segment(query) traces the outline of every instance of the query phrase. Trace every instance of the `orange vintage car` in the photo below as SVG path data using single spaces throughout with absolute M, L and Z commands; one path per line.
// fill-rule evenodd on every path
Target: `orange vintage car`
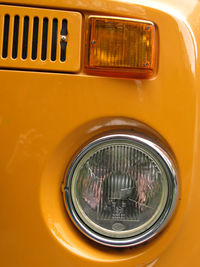
M 0 184 L 1 219 L 0 224 L 0 262 L 3 267 L 24 267 L 39 266 L 44 267 L 113 266 L 184 267 L 199 266 L 200 240 L 199 230 L 200 206 L 200 156 L 199 143 L 200 139 L 199 98 L 200 71 L 199 67 L 200 7 L 198 0 L 187 1 L 169 0 L 97 0 L 93 1 L 45 0 L 2 0 L 0 6 Z

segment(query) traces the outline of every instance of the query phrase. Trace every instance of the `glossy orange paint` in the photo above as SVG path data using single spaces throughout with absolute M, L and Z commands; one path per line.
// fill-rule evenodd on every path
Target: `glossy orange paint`
M 200 215 L 200 197 L 199 193 L 200 181 L 200 162 L 199 141 L 200 137 L 199 98 L 200 71 L 198 54 L 200 39 L 199 24 L 200 4 L 195 0 L 180 6 L 178 0 L 152 1 L 110 1 L 100 0 L 96 1 L 40 0 L 18 0 L 12 2 L 16 4 L 79 11 L 83 14 L 104 14 L 123 17 L 137 18 L 152 21 L 159 27 L 159 62 L 157 76 L 150 80 L 119 79 L 115 78 L 90 76 L 81 71 L 77 74 L 46 73 L 30 71 L 0 70 L 0 177 L 1 184 L 0 195 L 1 210 L 0 231 L 0 248 L 1 264 L 6 267 L 17 266 L 117 266 L 199 266 L 199 242 L 200 234 L 198 230 Z M 65 210 L 60 187 L 64 178 L 65 169 L 77 149 L 92 136 L 114 128 L 142 129 L 155 136 L 162 142 L 168 144 L 174 155 L 179 172 L 180 188 L 179 201 L 175 214 L 166 228 L 158 237 L 141 246 L 125 249 L 113 249 L 98 245 L 78 232 L 69 219 Z

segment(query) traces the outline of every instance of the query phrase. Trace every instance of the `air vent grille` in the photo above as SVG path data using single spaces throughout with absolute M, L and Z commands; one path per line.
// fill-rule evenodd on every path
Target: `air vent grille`
M 61 11 L 36 8 L 28 8 L 12 6 L 0 5 L 0 67 L 10 68 L 25 69 L 53 70 L 71 72 L 75 72 L 79 71 L 80 67 L 81 30 L 82 18 L 80 13 L 76 12 Z

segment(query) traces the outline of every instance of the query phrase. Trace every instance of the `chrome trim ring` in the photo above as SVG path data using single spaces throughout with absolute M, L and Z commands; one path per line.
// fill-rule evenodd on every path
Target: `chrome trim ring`
M 112 247 L 125 247 L 134 246 L 143 243 L 156 235 L 165 227 L 169 220 L 174 210 L 177 198 L 178 190 L 177 176 L 175 170 L 173 161 L 166 152 L 166 151 L 155 143 L 145 137 L 137 135 L 123 134 L 111 134 L 99 138 L 93 141 L 84 147 L 79 153 L 73 161 L 68 171 L 64 188 L 64 199 L 68 213 L 78 229 L 88 237 L 93 240 L 101 244 L 106 245 Z M 90 150 L 99 145 L 113 140 L 128 141 L 141 147 L 142 147 L 154 155 L 157 160 L 164 170 L 167 178 L 168 186 L 168 194 L 166 203 L 161 215 L 157 221 L 148 229 L 141 233 L 136 236 L 125 238 L 115 238 L 102 235 L 98 233 L 92 229 L 81 219 L 76 210 L 72 199 L 71 188 L 73 176 L 75 170 L 77 166 L 80 161 Z

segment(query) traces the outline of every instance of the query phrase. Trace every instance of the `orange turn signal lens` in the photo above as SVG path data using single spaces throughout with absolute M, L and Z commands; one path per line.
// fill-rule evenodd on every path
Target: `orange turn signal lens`
M 155 72 L 155 25 L 151 22 L 142 20 L 118 18 L 112 17 L 90 16 L 88 19 L 88 24 L 89 28 L 87 38 L 86 56 L 85 69 L 87 73 L 108 76 L 113 76 L 137 78 L 151 78 Z

